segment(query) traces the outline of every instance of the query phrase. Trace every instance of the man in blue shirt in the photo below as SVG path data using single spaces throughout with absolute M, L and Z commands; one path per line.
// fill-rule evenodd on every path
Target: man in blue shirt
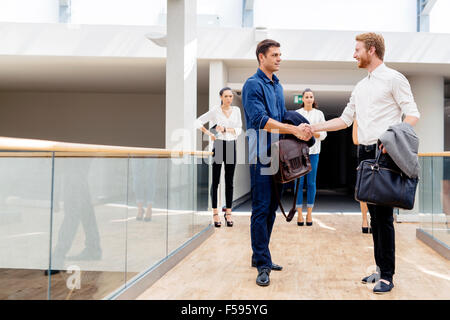
M 310 128 L 304 124 L 298 126 L 282 123 L 286 111 L 282 86 L 274 73 L 279 70 L 281 59 L 280 44 L 273 40 L 267 39 L 262 41 L 257 45 L 256 54 L 259 65 L 257 72 L 245 82 L 242 92 L 242 98 L 249 142 L 249 155 L 251 186 L 252 209 L 251 224 L 252 266 L 258 268 L 257 284 L 261 286 L 268 286 L 270 282 L 269 275 L 271 270 L 282 270 L 281 266 L 272 263 L 269 247 L 270 238 L 278 204 L 274 189 L 272 177 L 269 173 L 270 161 L 270 150 L 271 142 L 278 138 L 277 134 L 292 134 L 303 140 L 309 140 L 312 135 Z

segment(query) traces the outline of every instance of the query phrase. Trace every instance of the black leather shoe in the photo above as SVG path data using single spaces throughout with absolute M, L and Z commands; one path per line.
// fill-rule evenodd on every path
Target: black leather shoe
M 378 273 L 374 273 L 370 275 L 365 277 L 361 280 L 363 284 L 370 283 L 375 283 L 380 279 L 380 275 Z
M 271 271 L 272 270 L 276 271 L 280 271 L 284 268 L 282 266 L 272 263 Z M 257 267 L 256 264 L 256 262 L 254 261 L 252 261 L 252 267 Z
M 281 266 L 273 263 L 272 266 L 272 268 L 271 269 L 275 271 L 280 271 L 284 268 Z
M 270 283 L 270 277 L 269 279 L 270 269 L 268 268 L 262 268 L 258 273 L 256 280 L 257 285 L 262 286 L 268 286 Z
M 297 222 L 297 225 L 300 226 L 304 226 L 304 222 Z
M 313 222 L 306 222 L 306 226 L 312 226 L 313 224 Z
M 381 294 L 390 292 L 393 289 L 394 285 L 392 281 L 388 284 L 382 281 L 378 281 L 374 288 L 373 287 L 373 292 L 377 294 Z
M 362 233 L 368 234 L 367 233 L 369 232 L 369 228 L 367 227 L 362 227 Z

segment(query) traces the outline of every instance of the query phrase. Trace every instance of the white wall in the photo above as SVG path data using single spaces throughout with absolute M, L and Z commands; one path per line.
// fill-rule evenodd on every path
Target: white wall
M 42 23 L 42 22 L 51 23 L 57 23 L 59 20 L 59 0 L 0 0 L 0 21 L 17 22 Z
M 243 0 L 225 0 L 227 1 L 219 0 L 197 0 L 197 11 L 198 15 L 215 15 L 219 16 L 220 26 L 223 27 L 240 27 L 242 24 L 242 14 Z
M 46 92 L 0 91 L 0 136 L 43 139 L 83 143 L 156 148 L 164 148 L 165 140 L 165 94 L 92 93 L 72 92 Z M 208 106 L 208 95 L 200 94 L 197 98 L 200 106 Z
M 408 77 L 414 97 L 416 103 L 421 114 L 421 117 L 418 123 L 415 127 L 415 130 L 419 138 L 419 152 L 440 152 L 444 151 L 444 81 L 443 77 L 438 76 L 418 75 Z
M 380 0 L 376 1 L 370 0 L 347 0 L 343 1 L 329 0 L 298 0 L 294 1 L 288 0 L 280 0 L 276 1 L 268 0 L 256 0 L 254 10 L 254 25 L 269 28 L 303 29 L 334 30 L 364 30 L 410 32 L 416 31 L 416 0 Z
M 160 15 L 167 12 L 167 4 L 166 0 L 94 0 L 71 0 L 71 9 L 72 11 L 71 22 L 75 24 L 102 24 L 125 25 L 159 25 Z
M 0 92 L 0 136 L 20 137 L 83 143 L 128 146 L 164 148 L 165 106 L 165 96 L 161 94 L 136 94 L 53 92 Z
M 450 6 L 450 0 L 438 0 L 435 4 L 430 14 L 430 32 L 437 33 L 450 33 L 450 24 L 449 20 Z
M 167 0 L 162 0 L 71 0 L 72 14 L 71 22 L 75 24 L 103 24 L 136 25 L 165 25 L 164 17 L 167 13 Z M 200 16 L 219 16 L 219 26 L 231 27 L 229 26 L 240 27 L 242 22 L 242 0 L 229 0 L 225 1 L 219 0 L 197 0 L 197 14 Z M 200 19 L 200 24 L 203 20 L 204 19 Z

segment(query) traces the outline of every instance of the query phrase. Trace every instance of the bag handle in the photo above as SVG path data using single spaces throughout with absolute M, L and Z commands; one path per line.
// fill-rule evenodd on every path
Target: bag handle
M 300 178 L 297 178 L 295 182 L 295 193 L 293 201 L 293 205 L 288 214 L 287 216 L 281 202 L 279 193 L 278 188 L 278 184 L 275 179 L 275 176 L 273 175 L 274 192 L 275 192 L 278 203 L 281 210 L 286 219 L 287 222 L 290 222 L 293 218 L 295 214 L 296 210 L 296 201 L 299 189 L 300 182 Z
M 372 169 L 376 168 L 378 171 L 379 165 L 379 160 L 382 153 L 383 152 L 379 149 L 379 145 L 377 142 L 375 149 L 376 147 L 375 151 L 376 155 L 375 156 L 375 162 L 372 167 Z

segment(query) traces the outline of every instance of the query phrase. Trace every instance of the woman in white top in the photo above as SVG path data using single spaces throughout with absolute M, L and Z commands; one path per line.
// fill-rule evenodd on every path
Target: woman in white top
M 312 169 L 306 176 L 307 182 L 307 209 L 306 226 L 312 226 L 312 211 L 314 204 L 316 192 L 316 178 L 319 159 L 319 155 L 321 148 L 321 141 L 325 139 L 327 134 L 325 131 L 313 134 L 317 141 L 309 150 L 310 158 Z M 320 123 L 325 121 L 323 112 L 317 109 L 317 105 L 315 101 L 313 92 L 309 88 L 304 90 L 303 95 L 303 102 L 300 109 L 295 110 L 307 119 L 312 124 Z M 304 177 L 301 177 L 297 201 L 298 220 L 297 222 L 298 226 L 303 226 L 304 224 L 302 212 L 303 200 L 303 191 Z
M 222 162 L 225 162 L 225 186 L 226 212 L 224 215 L 227 227 L 233 227 L 233 222 L 231 219 L 231 209 L 233 198 L 233 182 L 236 163 L 236 142 L 237 138 L 242 131 L 242 124 L 240 108 L 232 105 L 233 95 L 231 88 L 225 87 L 219 91 L 221 99 L 221 106 L 217 106 L 212 109 L 198 118 L 195 123 L 196 128 L 209 135 L 214 142 L 213 151 L 212 178 L 211 193 L 214 223 L 215 227 L 220 227 L 221 223 L 218 215 L 217 202 L 217 193 L 221 172 Z M 215 127 L 217 134 L 215 135 L 202 125 L 209 121 L 211 130 Z

